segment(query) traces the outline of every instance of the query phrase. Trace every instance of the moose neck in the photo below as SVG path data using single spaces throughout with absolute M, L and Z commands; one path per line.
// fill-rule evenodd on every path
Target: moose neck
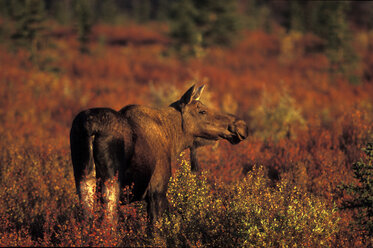
M 180 153 L 187 148 L 192 146 L 193 142 L 193 136 L 187 133 L 183 128 L 183 122 L 181 113 L 173 107 L 168 107 L 166 112 L 167 114 L 167 118 L 169 121 L 168 123 L 169 127 L 167 127 L 170 138 L 171 143 L 173 151 L 172 150 L 173 156 L 177 156 Z

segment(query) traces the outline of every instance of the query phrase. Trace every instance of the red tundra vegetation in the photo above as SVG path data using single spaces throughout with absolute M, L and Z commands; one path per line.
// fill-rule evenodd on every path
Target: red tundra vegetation
M 40 61 L 47 61 L 44 67 L 30 62 L 27 50 L 10 51 L 7 42 L 0 43 L 0 199 L 0 246 L 11 246 L 224 246 L 275 247 L 296 246 L 311 247 L 363 247 L 369 242 L 362 231 L 356 231 L 351 225 L 354 212 L 337 210 L 341 202 L 349 197 L 338 190 L 338 186 L 355 182 L 351 165 L 365 155 L 361 150 L 373 137 L 373 80 L 368 76 L 358 85 L 352 85 L 341 75 L 331 75 L 329 59 L 322 53 L 306 51 L 315 39 L 307 35 L 293 39 L 280 28 L 270 34 L 260 31 L 245 32 L 231 48 L 212 47 L 205 50 L 204 55 L 197 58 L 180 59 L 169 50 L 169 39 L 163 35 L 165 27 L 154 24 L 151 28 L 134 25 L 115 27 L 101 25 L 94 28 L 89 46 L 90 54 L 80 54 L 75 32 L 58 26 L 52 28 L 48 39 L 52 46 L 41 51 L 38 55 Z M 169 194 L 170 209 L 156 226 L 156 234 L 151 238 L 146 231 L 146 214 L 142 203 L 123 205 L 121 209 L 121 220 L 117 228 L 101 221 L 99 209 L 92 224 L 81 223 L 69 149 L 69 133 L 73 117 L 81 110 L 92 107 L 108 107 L 118 110 L 128 104 L 164 106 L 176 100 L 191 84 L 205 82 L 209 86 L 202 102 L 239 116 L 250 124 L 251 134 L 247 140 L 236 146 L 231 146 L 224 140 L 217 145 L 201 148 L 198 153 L 202 169 L 201 174 L 192 174 L 187 166 L 188 154 L 183 154 L 174 166 L 174 176 L 171 180 Z M 355 44 L 361 58 L 361 75 L 370 75 L 373 64 L 373 33 L 362 33 L 355 36 Z M 364 36 L 370 37 L 366 46 L 359 46 Z

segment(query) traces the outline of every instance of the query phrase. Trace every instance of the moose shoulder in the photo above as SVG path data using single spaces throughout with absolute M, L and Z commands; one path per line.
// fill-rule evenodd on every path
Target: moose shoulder
M 108 218 L 115 218 L 121 188 L 133 185 L 132 191 L 133 195 L 132 201 L 143 200 L 147 201 L 147 211 L 151 221 L 158 217 L 167 206 L 166 192 L 171 173 L 171 162 L 179 153 L 185 149 L 203 145 L 221 139 L 225 139 L 235 145 L 246 138 L 248 134 L 248 129 L 246 123 L 234 116 L 217 112 L 208 108 L 198 100 L 205 86 L 197 88 L 192 86 L 180 99 L 164 109 L 157 109 L 136 105 L 129 105 L 118 111 L 106 108 L 98 108 L 90 109 L 80 112 L 73 121 L 70 136 L 71 153 L 77 190 L 81 202 L 85 210 L 92 210 L 97 182 L 102 194 L 102 199 L 107 209 Z

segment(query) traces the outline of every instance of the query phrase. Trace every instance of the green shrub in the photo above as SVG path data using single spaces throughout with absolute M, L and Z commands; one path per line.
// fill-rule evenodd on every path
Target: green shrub
M 236 2 L 232 1 L 227 2 L 221 0 L 215 1 L 203 0 L 205 1 L 189 0 L 182 0 L 174 3 L 171 9 L 171 16 L 172 20 L 171 25 L 171 36 L 174 40 L 174 44 L 177 50 L 183 55 L 189 55 L 198 56 L 202 54 L 202 48 L 213 45 L 229 45 L 237 34 L 239 29 L 239 23 L 238 12 L 236 6 Z
M 294 98 L 291 97 L 287 91 L 283 89 L 280 96 L 278 101 L 274 101 L 272 97 L 268 95 L 268 93 L 264 91 L 261 104 L 258 107 L 251 111 L 250 115 L 252 116 L 252 122 L 250 122 L 251 127 L 255 132 L 254 134 L 260 138 L 265 139 L 271 138 L 272 140 L 277 141 L 282 138 L 294 136 L 296 129 L 304 127 L 305 121 L 301 113 L 301 109 L 297 105 Z
M 373 143 L 368 143 L 367 147 L 362 150 L 366 153 L 366 157 L 357 162 L 353 164 L 354 177 L 358 180 L 358 184 L 345 185 L 341 187 L 351 198 L 343 202 L 342 209 L 351 209 L 355 210 L 353 228 L 359 231 L 363 231 L 366 243 L 373 244 L 373 177 Z
M 352 46 L 352 33 L 347 20 L 347 14 L 350 7 L 350 1 L 291 1 L 290 6 L 290 17 L 291 29 L 305 32 L 310 31 L 312 32 L 324 40 L 325 44 L 324 51 L 328 57 L 330 62 L 330 71 L 331 75 L 340 74 L 348 79 L 350 83 L 359 84 L 361 75 L 358 74 L 358 69 L 360 66 L 359 58 Z
M 170 181 L 168 193 L 170 208 L 159 225 L 160 232 L 168 246 L 175 247 L 195 246 L 220 247 L 286 247 L 290 246 L 311 247 L 330 247 L 332 239 L 338 229 L 338 221 L 334 209 L 330 209 L 324 202 L 298 190 L 284 181 L 279 182 L 274 188 L 270 186 L 262 167 L 253 169 L 244 180 L 231 185 L 224 185 L 220 183 L 211 184 L 207 181 L 205 172 L 200 175 L 191 174 L 188 163 L 183 161 L 181 167 Z
M 263 1 L 256 0 L 246 1 L 246 9 L 245 14 L 243 21 L 243 25 L 249 29 L 249 30 L 262 29 L 268 32 L 270 32 L 272 27 L 271 26 L 270 15 L 271 17 L 271 10 L 269 6 L 265 4 L 263 4 Z
M 88 45 L 89 41 L 89 37 L 92 31 L 93 21 L 93 15 L 92 4 L 93 3 L 88 0 L 80 0 L 75 2 L 75 13 L 77 21 L 78 37 L 78 39 L 80 43 L 80 52 L 83 53 L 88 53 L 89 51 Z
M 16 0 L 8 3 L 9 7 L 9 11 L 12 18 L 15 22 L 15 30 L 11 37 L 15 45 L 19 47 L 24 47 L 29 50 L 30 54 L 30 61 L 37 62 L 38 53 L 42 46 L 45 41 L 45 36 L 43 32 L 46 28 L 45 23 L 46 18 L 45 11 L 44 1 L 30 0 Z
M 169 105 L 170 103 L 175 101 L 179 98 L 182 93 L 173 85 L 163 85 L 156 87 L 153 83 L 149 83 L 149 100 L 151 104 L 155 107 L 165 107 Z

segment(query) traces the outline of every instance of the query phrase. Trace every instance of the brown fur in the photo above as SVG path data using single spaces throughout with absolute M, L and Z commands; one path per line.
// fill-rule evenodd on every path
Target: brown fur
M 93 208 L 92 200 L 92 180 L 98 179 L 104 203 L 106 204 L 109 218 L 116 218 L 115 209 L 119 201 L 120 189 L 128 185 L 133 185 L 133 196 L 132 201 L 146 200 L 148 214 L 151 221 L 158 217 L 167 206 L 166 192 L 171 172 L 171 161 L 183 150 L 191 148 L 192 162 L 196 148 L 220 139 L 226 139 L 233 144 L 237 144 L 248 136 L 248 129 L 245 122 L 232 115 L 223 114 L 209 109 L 198 100 L 203 90 L 203 86 L 196 89 L 193 85 L 180 99 L 164 109 L 157 109 L 136 105 L 128 105 L 118 112 L 107 108 L 96 108 L 83 111 L 77 115 L 73 122 L 70 135 L 71 152 L 77 191 L 81 201 L 85 208 Z M 118 174 L 118 180 L 114 179 Z

